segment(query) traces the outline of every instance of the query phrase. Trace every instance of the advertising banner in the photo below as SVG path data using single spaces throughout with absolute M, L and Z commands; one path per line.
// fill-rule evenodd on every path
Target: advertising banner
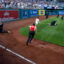
M 9 20 L 19 19 L 19 10 L 0 10 L 0 21 L 11 21 Z
M 49 15 L 57 15 L 57 13 L 55 12 L 49 12 Z
M 29 16 L 31 17 L 38 16 L 38 10 L 29 10 Z
M 64 11 L 59 11 L 59 15 L 64 15 Z
M 39 10 L 39 15 L 45 15 L 45 10 Z
M 28 18 L 28 10 L 22 10 L 22 16 L 21 14 L 22 18 Z

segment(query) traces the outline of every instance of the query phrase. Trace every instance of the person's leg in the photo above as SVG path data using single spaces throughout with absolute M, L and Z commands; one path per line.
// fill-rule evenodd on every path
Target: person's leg
M 47 15 L 46 18 L 47 20 Z
M 62 19 L 63 21 L 63 16 Z
M 8 33 L 8 31 L 3 30 L 2 33 Z
M 31 32 L 29 32 L 28 40 L 27 40 L 26 44 L 27 46 L 31 38 Z
M 32 32 L 30 42 L 31 42 L 34 37 L 35 33 L 36 32 Z
M 12 33 L 9 31 L 3 30 L 1 31 L 0 32 L 1 33 Z
M 0 27 L 0 34 L 3 30 L 3 24 L 1 24 Z
M 12 33 L 9 31 L 3 30 L 3 24 L 1 24 L 0 27 L 0 33 Z

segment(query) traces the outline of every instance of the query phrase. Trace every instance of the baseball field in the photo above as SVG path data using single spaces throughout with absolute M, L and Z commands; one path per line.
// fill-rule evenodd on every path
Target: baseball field
M 64 36 L 63 34 L 64 30 L 63 31 L 64 27 L 63 29 L 64 24 L 64 20 L 63 22 L 60 18 L 60 16 L 57 20 L 56 16 L 49 16 L 49 18 L 45 20 L 45 16 L 40 16 L 39 18 L 41 22 L 38 24 L 37 29 L 38 29 L 37 33 L 36 33 L 34 38 L 29 46 L 26 46 L 26 41 L 28 37 L 27 38 L 29 30 L 28 26 L 32 24 L 33 22 L 34 24 L 35 17 L 26 19 L 23 19 L 18 21 L 10 22 L 6 22 L 4 25 L 4 29 L 6 30 L 10 30 L 11 32 L 10 34 L 4 33 L 0 33 L 0 64 L 64 64 L 64 46 L 63 48 L 64 44 L 64 38 L 63 40 Z M 54 20 L 58 21 L 56 23 L 58 24 L 55 26 L 50 26 L 49 23 Z
M 59 18 L 56 17 L 52 17 L 48 19 L 40 22 L 37 27 L 37 33 L 34 38 L 37 39 L 48 42 L 52 43 L 57 45 L 64 46 L 64 37 L 63 32 L 64 34 L 64 27 L 63 29 L 64 23 L 63 19 L 62 21 L 60 16 Z M 29 29 L 28 25 L 27 27 L 21 28 L 20 33 L 24 35 L 28 36 Z M 57 25 L 55 26 L 50 26 L 51 22 L 54 21 L 55 20 Z

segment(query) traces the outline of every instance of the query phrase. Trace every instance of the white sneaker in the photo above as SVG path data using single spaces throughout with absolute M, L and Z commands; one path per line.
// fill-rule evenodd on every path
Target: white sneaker
M 8 33 L 11 33 L 11 31 L 8 31 Z

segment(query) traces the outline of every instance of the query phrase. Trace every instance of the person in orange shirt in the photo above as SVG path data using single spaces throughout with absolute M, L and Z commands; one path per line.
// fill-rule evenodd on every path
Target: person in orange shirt
M 37 27 L 33 22 L 33 25 L 29 26 L 30 28 L 29 34 L 26 44 L 27 46 L 29 42 L 31 42 L 34 37 L 35 33 L 35 30 L 37 33 Z

